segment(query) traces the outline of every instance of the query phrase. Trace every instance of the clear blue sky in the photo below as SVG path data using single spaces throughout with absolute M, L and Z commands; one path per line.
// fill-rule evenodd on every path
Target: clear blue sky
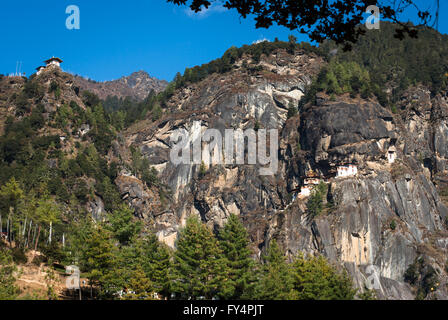
M 22 70 L 29 75 L 46 59 L 52 56 L 61 57 L 64 61 L 62 66 L 64 70 L 91 78 L 98 81 L 112 80 L 139 70 L 143 70 L 160 79 L 171 80 L 177 71 L 183 72 L 185 68 L 204 63 L 221 56 L 231 45 L 240 46 L 265 38 L 271 40 L 277 37 L 282 40 L 286 40 L 291 31 L 275 26 L 269 29 L 255 29 L 253 19 L 240 19 L 237 13 L 215 6 L 202 15 L 193 15 L 184 7 L 178 7 L 163 0 L 133 0 L 123 1 L 89 0 L 26 0 L 5 1 L 0 2 L 0 73 L 5 74 L 15 72 L 17 60 L 23 62 Z M 68 30 L 64 24 L 68 16 L 65 12 L 67 6 L 74 4 L 80 8 L 81 18 L 80 30 Z M 444 33 L 448 33 L 448 23 L 444 13 L 448 11 L 447 0 L 441 0 L 442 6 L 439 30 Z M 300 40 L 307 40 L 306 36 L 292 32 Z

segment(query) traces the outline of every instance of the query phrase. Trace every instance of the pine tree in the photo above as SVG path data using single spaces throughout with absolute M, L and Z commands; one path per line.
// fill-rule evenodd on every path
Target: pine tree
M 294 52 L 297 42 L 297 38 L 293 35 L 289 35 L 288 38 L 288 46 L 287 50 L 289 54 L 294 54 Z
M 219 234 L 219 244 L 226 259 L 229 275 L 230 286 L 229 287 L 229 293 L 222 292 L 221 295 L 223 298 L 234 299 L 247 298 L 250 290 L 255 280 L 254 277 L 254 261 L 251 257 L 251 251 L 249 247 L 249 237 L 248 233 L 237 216 L 231 213 L 226 224 L 221 230 Z
M 18 205 L 24 196 L 24 192 L 20 186 L 17 180 L 13 177 L 3 186 L 1 187 L 0 192 L 0 208 L 4 212 L 9 212 L 9 208 L 16 209 Z
M 290 102 L 288 107 L 288 111 L 287 116 L 288 119 L 294 117 L 296 115 L 297 115 L 298 110 L 297 109 L 292 102 Z
M 293 287 L 293 281 L 291 269 L 286 260 L 284 253 L 280 248 L 275 240 L 272 240 L 269 247 L 268 252 L 264 259 L 265 263 L 262 268 L 261 273 L 261 277 L 257 287 L 256 294 L 256 299 L 275 300 L 288 300 L 294 298 Z
M 120 196 L 117 190 L 115 185 L 113 185 L 109 177 L 104 177 L 103 181 L 102 181 L 101 185 L 98 186 L 99 192 L 104 200 L 105 206 L 105 210 L 107 211 L 111 211 L 118 208 L 118 205 L 121 201 Z
M 328 189 L 327 185 L 323 182 L 320 182 L 315 188 L 312 192 L 312 193 L 307 202 L 307 207 L 309 216 L 313 218 L 319 215 L 322 211 L 324 207 L 324 200 L 327 194 L 327 189 Z
M 163 114 L 163 111 L 159 103 L 156 103 L 153 108 L 152 113 L 152 121 L 156 121 L 160 119 Z
M 195 217 L 190 217 L 187 221 L 186 227 L 181 232 L 177 244 L 177 250 L 174 256 L 174 273 L 173 288 L 175 292 L 179 293 L 185 298 L 197 299 L 199 297 L 204 297 L 208 299 L 214 298 L 221 289 L 226 286 L 229 281 L 226 269 L 226 264 L 222 256 L 222 252 L 215 237 L 210 230 Z
M 179 73 L 181 72 L 177 72 L 175 76 L 173 81 L 175 85 L 175 88 L 179 88 L 183 86 L 184 84 L 184 82 L 181 74 Z
M 85 240 L 85 246 L 82 255 L 83 266 L 88 275 L 87 277 L 91 285 L 97 285 L 101 288 L 108 277 L 108 273 L 110 273 L 115 264 L 114 248 L 110 241 L 110 234 L 100 226 L 93 226 Z
M 152 234 L 146 238 L 130 242 L 127 246 L 121 246 L 114 254 L 114 265 L 112 270 L 108 272 L 103 280 L 103 286 L 113 293 L 126 288 L 131 288 L 130 281 L 135 275 L 133 273 L 139 273 L 139 267 L 144 273 L 144 275 L 151 284 L 151 292 L 155 292 L 165 297 L 169 297 L 170 293 L 171 279 L 171 255 L 169 250 L 164 244 L 160 243 L 154 234 Z
M 141 266 L 137 266 L 137 267 L 132 273 L 128 284 L 127 285 L 127 293 L 122 297 L 126 300 L 152 300 L 153 294 L 153 287 L 151 281 L 147 277 Z
M 142 265 L 148 277 L 152 282 L 155 291 L 165 297 L 169 297 L 171 290 L 171 273 L 172 271 L 171 254 L 169 249 L 166 245 L 159 242 L 156 236 L 152 234 L 145 239 L 138 245 L 140 254 L 138 258 Z
M 119 241 L 122 246 L 127 244 L 140 233 L 143 224 L 139 221 L 134 221 L 134 211 L 125 204 L 121 204 L 109 217 L 109 224 L 107 228 L 111 231 L 114 237 Z
M 133 277 L 137 276 L 136 271 L 138 267 L 142 267 L 138 260 L 141 256 L 139 251 L 133 246 L 122 246 L 119 250 L 113 251 L 113 255 L 111 257 L 111 262 L 113 263 L 113 267 L 103 273 L 100 281 L 103 293 L 103 296 L 110 298 L 117 297 L 116 293 L 121 292 L 131 292 L 133 287 L 131 283 Z M 147 278 L 146 273 L 144 276 Z M 122 295 L 121 298 L 125 298 Z
M 357 292 L 353 288 L 352 283 L 347 274 L 343 272 L 338 272 L 336 268 L 329 264 L 323 256 L 310 256 L 306 257 L 300 253 L 294 260 L 292 267 L 294 293 L 296 299 L 307 300 L 352 300 Z

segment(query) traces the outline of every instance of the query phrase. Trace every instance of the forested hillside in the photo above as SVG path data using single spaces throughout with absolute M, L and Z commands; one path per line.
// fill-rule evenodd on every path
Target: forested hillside
M 394 108 L 405 90 L 410 86 L 422 84 L 428 87 L 433 95 L 446 92 L 448 81 L 448 35 L 442 34 L 431 28 L 420 28 L 416 39 L 407 37 L 401 40 L 394 37 L 396 25 L 382 21 L 380 30 L 367 31 L 365 36 L 361 37 L 352 50 L 345 52 L 329 41 L 320 46 L 321 51 L 332 63 L 328 69 L 324 69 L 320 75 L 321 89 L 328 89 L 332 92 L 331 86 L 340 81 L 347 81 L 345 74 L 358 65 L 365 69 L 368 74 L 368 78 L 354 75 L 350 78 L 353 82 L 353 88 L 349 87 L 342 83 L 338 85 L 346 92 L 357 91 L 362 87 L 361 91 L 366 94 L 374 93 L 382 105 Z

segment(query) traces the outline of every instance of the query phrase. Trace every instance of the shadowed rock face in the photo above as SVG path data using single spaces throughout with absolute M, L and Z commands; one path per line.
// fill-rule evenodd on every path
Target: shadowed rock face
M 403 276 L 409 266 L 418 257 L 425 257 L 439 273 L 441 281 L 446 281 L 445 266 L 447 258 L 445 244 L 448 234 L 446 228 L 447 209 L 441 200 L 430 177 L 442 173 L 434 167 L 429 171 L 426 162 L 418 159 L 418 148 L 430 158 L 439 157 L 439 163 L 444 163 L 445 159 L 430 140 L 434 139 L 443 140 L 446 119 L 443 115 L 448 109 L 447 101 L 440 97 L 424 101 L 432 116 L 412 115 L 413 125 L 408 122 L 409 115 L 394 116 L 376 103 L 369 101 L 359 101 L 343 98 L 334 102 L 325 102 L 317 106 L 308 106 L 301 115 L 300 140 L 305 150 L 305 164 L 326 177 L 329 184 L 329 197 L 333 200 L 335 209 L 311 221 L 305 218 L 304 207 L 300 203 L 280 220 L 283 224 L 271 227 L 273 235 L 279 233 L 278 229 L 287 231 L 282 236 L 288 248 L 293 252 L 300 250 L 321 252 L 331 259 L 344 264 L 352 275 L 359 287 L 363 286 L 372 274 L 377 274 L 380 281 L 378 293 L 381 298 L 402 299 L 412 297 L 413 293 L 409 286 L 403 282 Z M 357 163 L 359 172 L 357 177 L 340 179 L 331 177 L 335 166 L 348 162 Z M 389 165 L 384 157 L 390 145 L 397 146 L 397 161 Z M 447 298 L 446 285 L 440 285 L 434 295 L 440 298 Z M 397 225 L 392 229 L 392 220 Z M 296 161 L 293 156 L 289 163 Z M 291 172 L 293 178 L 297 173 Z M 296 215 L 300 211 L 300 219 Z
M 297 105 L 305 87 L 324 63 L 316 57 L 298 53 L 294 56 L 279 51 L 259 62 L 266 69 L 255 76 L 241 68 L 222 75 L 212 75 L 200 83 L 178 90 L 168 103 L 172 112 L 157 123 L 144 122 L 126 132 L 126 144 L 137 146 L 159 172 L 159 177 L 171 190 L 170 201 L 165 207 L 146 211 L 146 218 L 155 222 L 160 239 L 174 246 L 176 234 L 189 215 L 197 215 L 212 228 L 216 229 L 223 225 L 231 212 L 240 215 L 249 232 L 255 253 L 259 255 L 273 237 L 277 239 L 291 256 L 300 251 L 314 254 L 322 253 L 335 263 L 345 267 L 359 288 L 363 288 L 367 282 L 376 284 L 379 298 L 398 299 L 413 299 L 415 292 L 404 280 L 404 273 L 417 257 L 422 257 L 437 271 L 440 284 L 430 295 L 442 299 L 447 298 L 445 264 L 447 260 L 448 235 L 446 224 L 448 211 L 437 192 L 434 177 L 443 177 L 446 169 L 448 128 L 447 117 L 448 105 L 446 99 L 441 97 L 432 98 L 421 88 L 414 88 L 407 93 L 422 103 L 414 109 L 407 105 L 406 111 L 395 116 L 375 101 L 338 97 L 333 102 L 323 96 L 318 105 L 307 105 L 293 118 L 285 120 L 289 103 Z M 279 128 L 279 170 L 274 176 L 259 176 L 258 165 L 210 165 L 205 174 L 200 174 L 200 164 L 174 166 L 169 160 L 169 152 L 173 145 L 169 138 L 174 129 L 182 128 L 192 133 L 196 130 L 236 128 L 253 128 L 256 122 L 262 128 Z M 313 219 L 307 213 L 307 198 L 293 197 L 293 190 L 303 185 L 305 176 L 309 169 L 328 184 L 327 201 L 334 203 Z M 355 163 L 359 171 L 356 177 L 335 178 L 337 165 Z M 389 165 L 386 155 L 390 146 L 395 146 L 398 155 L 395 163 Z
M 369 144 L 368 142 L 374 143 L 382 139 L 389 139 L 395 134 L 392 130 L 392 115 L 377 103 L 368 101 L 355 101 L 351 102 L 340 102 L 328 103 L 315 107 L 308 108 L 302 116 L 303 122 L 301 127 L 302 135 L 302 140 L 304 149 L 314 151 L 317 156 L 321 153 L 339 154 L 351 145 L 364 142 Z M 373 156 L 377 156 L 380 150 L 372 146 L 366 152 Z M 357 146 L 358 151 L 363 151 Z

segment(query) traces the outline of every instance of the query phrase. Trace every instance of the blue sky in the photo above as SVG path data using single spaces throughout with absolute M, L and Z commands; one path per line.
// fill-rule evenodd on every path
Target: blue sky
M 272 40 L 276 37 L 285 41 L 290 33 L 302 40 L 306 41 L 307 37 L 277 26 L 267 29 L 255 29 L 253 19 L 240 19 L 237 13 L 215 6 L 205 13 L 194 15 L 184 7 L 179 7 L 162 0 L 130 0 L 126 1 L 86 0 L 26 0 L 0 1 L 0 73 L 5 74 L 15 72 L 17 61 L 23 61 L 22 71 L 29 75 L 46 59 L 52 56 L 61 57 L 64 61 L 62 66 L 64 70 L 91 78 L 98 81 L 112 80 L 139 70 L 143 70 L 160 79 L 171 80 L 177 71 L 183 72 L 185 68 L 204 63 L 219 57 L 232 45 L 239 46 L 263 39 Z M 81 23 L 80 30 L 68 30 L 64 24 L 68 16 L 65 12 L 67 6 L 73 4 L 80 8 Z M 445 12 L 448 12 L 447 0 L 441 0 L 442 5 L 439 31 L 447 34 L 448 28 Z

